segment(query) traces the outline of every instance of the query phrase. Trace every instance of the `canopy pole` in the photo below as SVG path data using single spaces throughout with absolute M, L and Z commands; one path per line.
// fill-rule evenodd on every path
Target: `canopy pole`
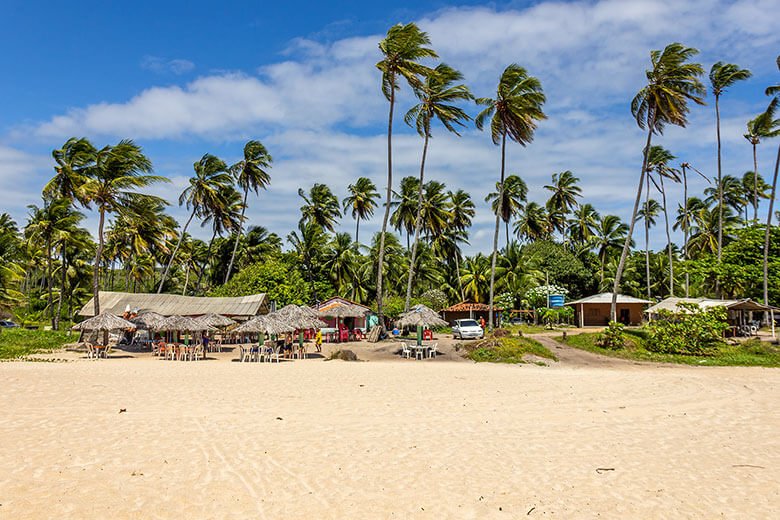
M 773 308 L 771 311 L 770 309 L 771 328 L 772 338 L 774 339 L 776 338 L 775 329 L 775 324 L 774 313 Z

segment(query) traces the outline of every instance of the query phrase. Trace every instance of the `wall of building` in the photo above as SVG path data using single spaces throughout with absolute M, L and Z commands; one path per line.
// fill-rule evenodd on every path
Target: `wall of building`
M 579 313 L 584 310 L 584 326 L 606 326 L 610 318 L 611 304 L 607 303 L 586 303 L 581 305 L 579 304 L 575 305 L 576 325 L 581 323 Z M 636 304 L 617 304 L 617 315 L 619 319 L 621 315 L 621 309 L 627 309 L 629 314 L 629 324 L 634 325 L 639 325 L 642 321 L 643 304 L 638 303 Z

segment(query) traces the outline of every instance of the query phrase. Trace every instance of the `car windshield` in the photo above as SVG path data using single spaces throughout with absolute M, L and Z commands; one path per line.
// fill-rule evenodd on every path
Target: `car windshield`
M 477 322 L 474 320 L 460 320 L 459 325 L 461 327 L 475 327 L 479 326 Z

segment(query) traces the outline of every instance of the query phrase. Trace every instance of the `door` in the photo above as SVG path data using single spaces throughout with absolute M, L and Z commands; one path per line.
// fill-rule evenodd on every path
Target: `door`
M 630 323 L 630 310 L 624 308 L 619 310 L 619 321 L 625 325 L 629 325 Z

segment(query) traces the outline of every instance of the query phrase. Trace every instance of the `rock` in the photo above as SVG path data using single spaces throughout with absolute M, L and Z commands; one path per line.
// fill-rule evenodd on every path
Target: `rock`
M 339 350 L 333 353 L 332 352 L 330 359 L 338 359 L 346 361 L 358 361 L 358 357 L 353 351 L 349 350 Z

